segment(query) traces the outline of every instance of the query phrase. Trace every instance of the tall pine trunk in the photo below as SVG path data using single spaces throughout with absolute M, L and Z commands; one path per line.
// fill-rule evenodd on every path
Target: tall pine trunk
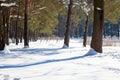
M 120 36 L 120 17 L 118 20 L 118 39 Z
M 66 29 L 64 41 L 64 46 L 62 47 L 69 47 L 69 42 L 70 32 L 71 20 L 72 16 L 72 12 L 74 1 L 75 0 L 70 0 L 70 3 L 68 9 L 68 15 L 66 25 Z
M 86 15 L 86 18 L 84 31 L 84 37 L 83 46 L 86 47 L 87 41 L 88 28 L 88 15 Z
M 3 23 L 3 32 L 4 34 L 3 35 L 5 44 L 9 45 L 9 40 L 10 26 L 10 8 L 4 7 L 2 9 Z
M 15 34 L 16 44 L 17 46 L 19 42 L 18 35 L 18 23 L 19 19 L 20 7 L 20 0 L 18 5 L 17 16 L 16 23 Z
M 4 32 L 3 27 L 5 26 L 1 25 L 0 26 L 0 52 L 2 49 L 3 51 L 5 46 L 4 37 Z M 1 6 L 1 2 L 3 1 L 0 1 L 0 17 L 1 21 L 0 19 L 1 23 L 3 23 L 3 10 Z
M 34 29 L 33 38 L 34 39 L 32 40 L 37 41 L 37 33 Z
M 7 8 L 7 13 L 6 22 L 7 26 L 6 35 L 6 44 L 9 45 L 9 41 L 10 29 L 10 20 L 11 8 Z
M 103 26 L 104 20 L 104 0 L 94 0 L 94 17 L 93 30 L 92 36 L 91 47 L 92 48 L 96 51 L 100 53 L 102 53 L 102 44 L 103 30 L 104 24 Z
M 3 29 L 2 34 L 2 38 L 3 46 L 4 44 L 5 45 L 7 40 L 5 39 L 7 39 L 6 36 L 6 11 L 5 10 L 7 9 L 3 8 L 2 9 L 2 16 L 3 22 L 3 26 L 2 31 Z M 4 47 L 5 47 L 6 46 L 4 46 Z
M 20 43 L 22 43 L 23 35 L 23 33 L 20 29 Z
M 29 42 L 28 33 L 28 8 L 29 0 L 25 0 L 25 6 L 24 19 L 24 47 L 29 47 L 29 43 L 28 45 Z
M 5 45 L 4 38 L 2 34 L 0 34 L 0 50 L 4 50 Z

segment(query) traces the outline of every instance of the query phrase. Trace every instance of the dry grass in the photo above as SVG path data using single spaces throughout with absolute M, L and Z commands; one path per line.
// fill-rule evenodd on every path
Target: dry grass
M 116 36 L 112 37 L 107 37 L 103 39 L 103 46 L 120 46 L 120 39 L 117 38 L 119 37 L 114 37 Z M 44 41 L 43 40 L 47 42 L 50 40 L 55 40 L 53 41 L 58 42 L 64 38 L 62 38 L 57 36 L 51 35 L 53 36 L 46 37 L 42 37 L 41 36 L 40 41 Z M 91 37 L 88 37 L 87 40 L 87 45 L 90 45 L 91 43 Z M 83 41 L 84 40 L 79 41 L 82 43 Z
M 41 42 L 43 40 L 47 42 L 50 40 L 55 40 L 57 42 L 63 38 L 57 36 L 51 35 L 53 36 L 45 37 L 41 37 L 40 40 Z
M 106 38 L 108 39 L 104 39 L 103 44 L 103 46 L 112 46 L 113 44 L 113 43 L 110 39 Z
M 103 41 L 103 46 L 120 46 L 120 39 L 117 39 L 119 38 L 115 36 L 111 37 L 107 36 L 109 37 L 104 38 Z M 90 36 L 87 41 L 87 45 L 90 45 L 91 41 L 91 40 Z
M 120 39 L 118 37 L 114 36 L 112 37 L 108 37 L 103 40 L 103 46 L 120 46 Z

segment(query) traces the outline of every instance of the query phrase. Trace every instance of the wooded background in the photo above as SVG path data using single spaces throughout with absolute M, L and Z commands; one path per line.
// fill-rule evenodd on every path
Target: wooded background
M 70 1 L 68 0 L 0 0 L 0 38 L 1 36 L 0 41 L 4 41 L 8 46 L 10 41 L 10 38 L 12 42 L 16 42 L 16 44 L 23 41 L 23 38 L 28 38 L 29 41 L 36 41 L 38 38 L 45 37 L 53 36 L 63 38 L 65 34 L 65 30 L 66 22 L 68 14 L 68 10 Z M 93 15 L 94 9 L 93 10 L 94 0 L 75 0 L 73 6 L 71 23 L 70 36 L 70 37 L 77 38 L 83 38 L 84 36 L 85 26 L 87 23 L 88 27 L 88 33 L 87 31 L 88 36 L 92 36 L 93 19 Z M 110 36 L 111 37 L 115 36 L 119 37 L 120 35 L 120 0 L 104 0 L 104 37 Z M 10 5 L 11 3 L 15 3 L 15 5 L 7 6 L 1 5 L 4 4 L 8 4 Z M 25 27 L 26 25 L 28 29 L 25 34 Z M 86 13 L 85 9 L 87 9 L 89 10 L 86 15 Z M 27 35 L 30 37 L 25 36 L 23 35 Z M 87 22 L 86 24 L 86 20 L 87 18 Z M 2 38 L 4 35 L 4 39 Z M 27 44 L 27 42 L 24 43 Z M 85 17 L 87 16 L 88 18 Z

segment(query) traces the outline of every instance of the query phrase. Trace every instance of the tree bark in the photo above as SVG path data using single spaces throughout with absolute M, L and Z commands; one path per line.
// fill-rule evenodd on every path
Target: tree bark
M 69 42 L 70 32 L 71 20 L 72 16 L 72 12 L 74 1 L 75 0 L 70 0 L 70 2 L 68 10 L 68 15 L 66 25 L 66 29 L 64 41 L 64 47 L 67 46 L 65 47 L 69 47 Z
M 2 9 L 3 23 L 3 32 L 4 34 L 3 35 L 5 44 L 9 45 L 9 40 L 10 26 L 10 8 L 3 7 Z
M 88 15 L 86 15 L 86 20 L 84 30 L 84 37 L 83 46 L 86 47 L 87 41 L 88 28 Z
M 4 15 L 3 10 L 3 9 L 0 5 L 0 11 L 1 11 L 0 15 L 1 17 L 0 18 L 2 18 L 3 25 L 0 26 L 0 50 L 4 50 L 5 45 L 4 38 L 5 40 L 4 35 L 4 20 L 5 22 L 4 18 L 3 13 Z M 1 3 L 0 2 L 0 4 L 1 4 Z
M 33 37 L 34 41 L 37 41 L 37 33 L 34 29 Z
M 28 8 L 29 0 L 25 0 L 25 6 L 24 19 L 24 47 L 29 47 L 29 43 L 28 32 Z
M 7 44 L 6 43 L 6 11 L 5 10 L 7 9 L 3 8 L 2 9 L 2 16 L 3 22 L 3 26 L 2 31 L 3 29 L 2 34 L 2 39 L 1 39 L 3 43 L 3 45 Z M 6 46 L 4 46 L 4 47 L 5 47 Z
M 16 23 L 15 36 L 16 40 L 16 44 L 17 46 L 19 42 L 18 35 L 18 23 L 19 19 L 20 7 L 20 3 L 19 1 L 19 6 L 17 12 L 17 16 Z
M 91 47 L 92 48 L 96 51 L 100 53 L 102 53 L 102 44 L 103 30 L 104 24 L 103 26 L 104 20 L 104 0 L 94 0 L 94 17 L 93 30 L 92 36 Z
M 4 50 L 5 46 L 5 31 L 6 19 L 6 10 L 5 12 L 6 9 L 5 8 L 1 6 L 1 0 L 0 3 L 0 17 L 2 24 L 1 26 L 0 24 L 0 51 L 3 50 Z
M 9 41 L 10 29 L 10 19 L 11 9 L 9 8 L 7 8 L 7 15 L 6 22 L 7 26 L 6 35 L 6 44 L 9 45 Z
M 2 34 L 0 34 L 0 50 L 4 50 L 5 45 L 4 38 Z
M 118 23 L 118 40 L 120 36 L 120 23 Z
M 3 50 L 4 50 L 5 45 L 3 32 L 3 27 L 1 25 L 0 28 L 1 26 L 0 31 L 0 51 Z
M 23 35 L 22 31 L 20 31 L 20 43 L 22 43 Z

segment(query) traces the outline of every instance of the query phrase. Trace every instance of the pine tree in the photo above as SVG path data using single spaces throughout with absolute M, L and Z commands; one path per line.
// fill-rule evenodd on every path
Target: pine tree
M 62 47 L 69 47 L 69 42 L 70 32 L 70 28 L 72 15 L 72 11 L 74 3 L 74 0 L 70 0 L 70 3 L 68 9 L 68 15 L 66 25 L 66 29 L 64 41 L 64 46 Z
M 24 47 L 29 47 L 29 43 L 28 34 L 28 8 L 29 0 L 25 0 L 25 6 L 24 19 Z
M 104 0 L 94 0 L 94 17 L 93 30 L 92 36 L 91 47 L 92 48 L 96 51 L 100 53 L 102 53 L 102 44 L 103 30 L 104 16 Z

